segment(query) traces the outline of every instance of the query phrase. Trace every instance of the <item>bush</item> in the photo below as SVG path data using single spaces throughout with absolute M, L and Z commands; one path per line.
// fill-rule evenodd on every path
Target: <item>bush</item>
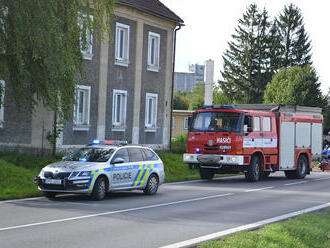
M 187 144 L 187 134 L 182 134 L 176 137 L 177 138 L 172 138 L 171 141 L 171 152 L 176 153 L 181 153 L 181 154 L 186 152 Z

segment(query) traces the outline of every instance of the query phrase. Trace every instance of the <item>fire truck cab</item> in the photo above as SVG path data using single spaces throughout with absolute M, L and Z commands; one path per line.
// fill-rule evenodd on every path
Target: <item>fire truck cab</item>
M 187 152 L 182 156 L 185 163 L 199 167 L 201 179 L 212 179 L 215 174 L 223 174 L 244 172 L 247 181 L 253 182 L 269 176 L 271 172 L 284 171 L 287 178 L 293 178 L 302 179 L 312 171 L 312 159 L 322 154 L 322 125 L 323 119 L 320 108 L 295 106 L 287 106 L 267 104 L 242 104 L 240 105 L 204 106 L 201 110 L 195 111 L 189 122 L 189 131 L 187 141 Z

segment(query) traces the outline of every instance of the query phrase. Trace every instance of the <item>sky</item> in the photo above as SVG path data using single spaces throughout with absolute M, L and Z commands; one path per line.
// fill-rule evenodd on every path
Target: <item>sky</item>
M 251 3 L 256 3 L 260 10 L 266 8 L 270 17 L 278 16 L 281 13 L 284 6 L 293 3 L 300 8 L 304 18 L 305 28 L 310 38 L 312 46 L 312 58 L 313 64 L 318 74 L 321 84 L 321 88 L 324 93 L 327 93 L 330 85 L 330 2 L 326 0 L 258 0 L 254 1 L 242 0 L 225 0 L 221 1 L 217 0 L 160 0 L 185 21 L 185 26 L 177 33 L 176 64 L 175 71 L 180 72 L 187 72 L 189 68 L 189 64 L 203 63 L 208 59 L 213 59 L 215 62 L 215 82 L 220 78 L 220 72 L 223 63 L 222 56 L 224 52 L 228 47 L 227 43 L 231 40 L 231 36 L 238 24 L 238 20 L 243 14 Z

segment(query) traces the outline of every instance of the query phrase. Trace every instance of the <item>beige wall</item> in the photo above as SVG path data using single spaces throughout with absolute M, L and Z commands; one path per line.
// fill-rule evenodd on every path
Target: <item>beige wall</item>
M 188 133 L 188 129 L 184 129 L 184 119 L 189 117 L 193 114 L 189 113 L 183 113 L 177 114 L 179 113 L 173 113 L 173 116 L 174 120 L 172 124 L 172 137 L 174 138 L 181 134 Z

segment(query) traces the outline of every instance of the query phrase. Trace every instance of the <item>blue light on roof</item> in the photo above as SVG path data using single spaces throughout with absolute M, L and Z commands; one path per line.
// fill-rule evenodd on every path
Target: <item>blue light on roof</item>
M 80 158 L 79 160 L 82 162 L 87 162 L 87 159 L 85 158 Z
M 93 142 L 93 144 L 100 144 L 100 140 L 96 139 L 94 139 Z
M 203 104 L 202 109 L 235 109 L 235 105 L 204 105 Z

